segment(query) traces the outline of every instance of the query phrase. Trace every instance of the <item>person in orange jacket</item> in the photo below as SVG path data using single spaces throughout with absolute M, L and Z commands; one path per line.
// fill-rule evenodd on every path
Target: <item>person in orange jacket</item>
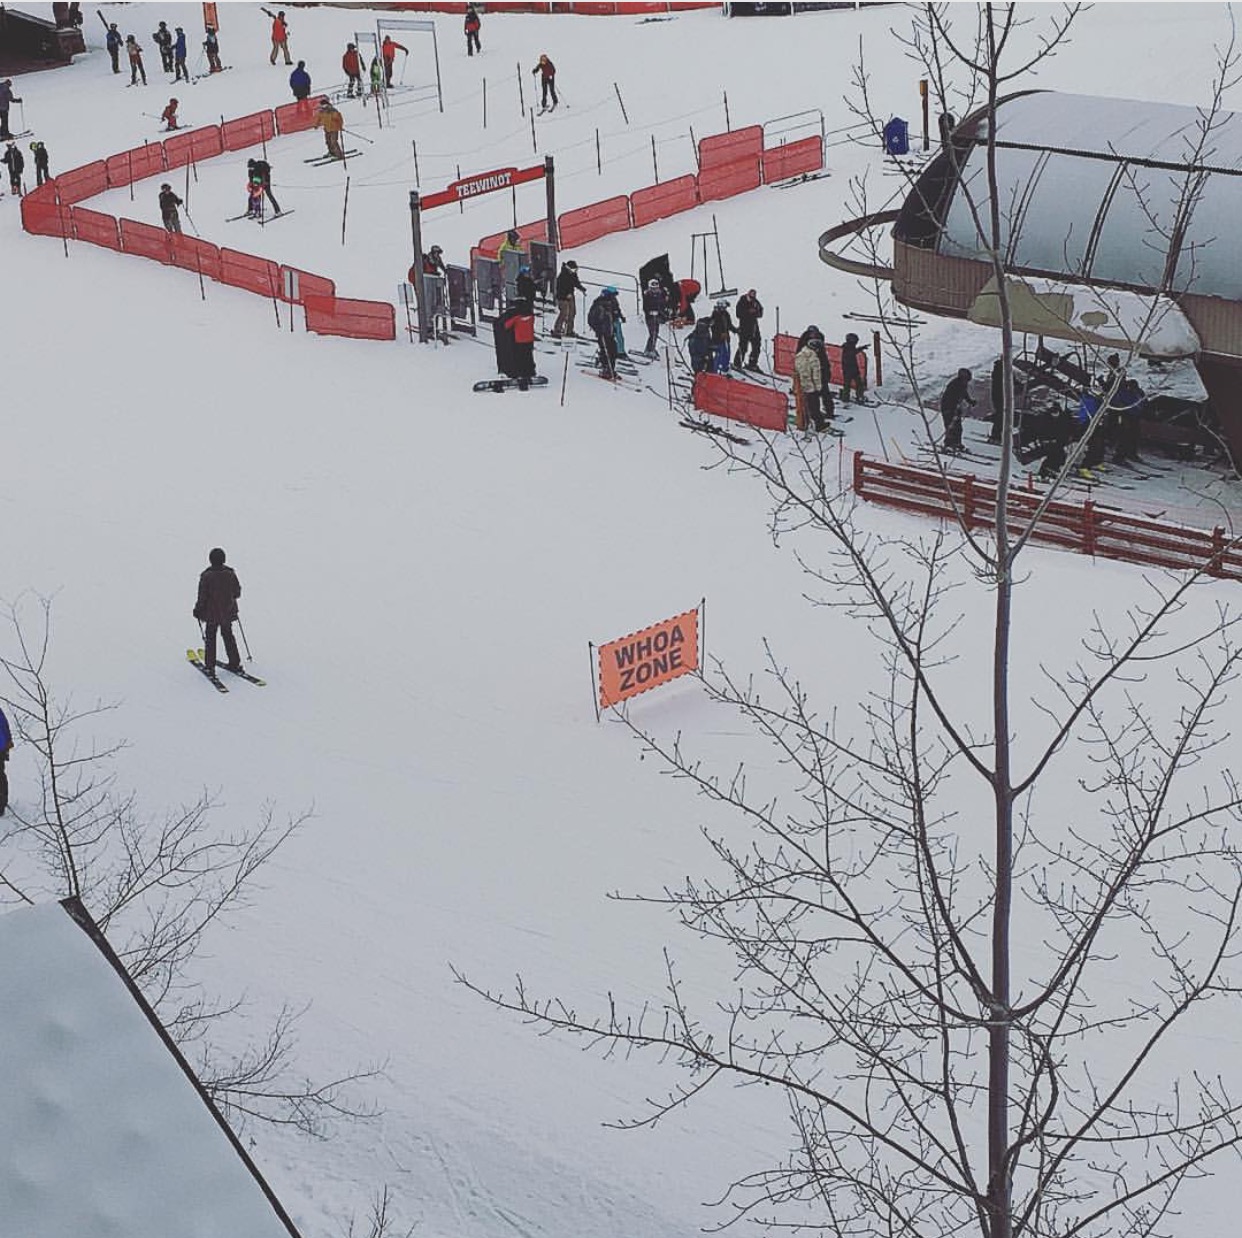
M 362 61 L 355 44 L 351 42 L 347 44 L 346 50 L 342 58 L 342 68 L 347 77 L 347 97 L 353 97 L 355 92 L 360 99 L 363 95 L 362 74 Z
M 393 70 L 396 52 L 400 50 L 408 55 L 408 49 L 399 43 L 392 39 L 390 35 L 385 35 L 381 47 L 386 87 L 391 87 Z
M 165 125 L 166 130 L 174 130 L 180 127 L 177 119 L 178 99 L 174 97 L 170 99 L 167 105 L 161 114 L 160 119 Z
M 262 11 L 272 19 L 270 64 L 275 65 L 278 53 L 283 52 L 284 62 L 287 66 L 293 64 L 287 43 L 289 33 L 284 10 L 279 10 L 275 14 L 263 7 Z
M 554 64 L 546 54 L 541 54 L 532 75 L 540 74 L 542 91 L 541 102 L 541 111 L 548 111 L 554 109 L 559 102 L 555 84 L 555 76 L 556 70 Z M 551 106 L 548 102 L 550 94 L 551 100 Z
M 343 115 L 325 98 L 319 105 L 319 109 L 314 121 L 314 127 L 323 128 L 328 154 L 335 159 L 343 159 L 345 155 L 341 145 L 340 134 L 344 126 Z

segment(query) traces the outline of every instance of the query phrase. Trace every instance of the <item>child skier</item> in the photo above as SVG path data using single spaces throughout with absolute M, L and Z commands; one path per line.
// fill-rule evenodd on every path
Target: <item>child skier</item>
M 134 35 L 127 35 L 126 40 L 126 47 L 131 69 L 131 86 L 137 84 L 138 78 L 141 76 L 143 86 L 148 85 L 142 58 L 142 50 Z
M 264 188 L 262 180 L 252 173 L 248 176 L 247 187 L 248 201 L 246 213 L 246 218 L 257 219 L 263 219 L 263 204 Z
M 177 117 L 178 103 L 178 99 L 174 97 L 170 99 L 167 105 L 161 114 L 160 119 L 164 124 L 166 130 L 174 130 L 180 128 Z

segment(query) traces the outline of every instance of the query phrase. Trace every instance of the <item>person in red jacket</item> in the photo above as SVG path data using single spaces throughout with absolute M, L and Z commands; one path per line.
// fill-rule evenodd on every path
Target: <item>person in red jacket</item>
M 468 56 L 473 56 L 475 51 L 481 52 L 481 45 L 479 35 L 481 27 L 481 19 L 476 7 L 472 4 L 467 6 L 464 22 L 464 30 L 466 38 Z
M 275 65 L 278 53 L 283 52 L 284 62 L 287 66 L 293 64 L 287 43 L 289 33 L 284 10 L 279 10 L 275 14 L 263 7 L 263 12 L 272 19 L 270 64 Z
M 399 43 L 392 39 L 390 35 L 385 35 L 381 48 L 386 87 L 391 87 L 394 63 L 396 52 L 400 50 L 408 55 L 408 49 Z
M 166 130 L 174 130 L 179 128 L 179 123 L 177 118 L 178 100 L 175 98 L 170 98 L 169 102 L 161 114 L 160 119 L 165 125 Z
M 347 43 L 347 48 L 342 59 L 342 68 L 347 77 L 347 97 L 353 97 L 355 92 L 360 99 L 363 95 L 362 72 L 362 62 L 355 43 Z
M 559 102 L 555 84 L 555 76 L 556 70 L 554 65 L 546 54 L 541 54 L 538 62 L 531 74 L 539 74 L 541 78 L 542 95 L 541 100 L 541 111 L 548 111 L 554 109 Z M 547 102 L 551 96 L 551 105 Z

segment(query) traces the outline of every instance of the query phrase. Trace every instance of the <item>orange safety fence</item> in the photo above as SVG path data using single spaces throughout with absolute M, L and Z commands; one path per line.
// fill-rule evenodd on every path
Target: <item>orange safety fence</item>
M 608 708 L 699 668 L 699 610 L 694 609 L 600 646 L 598 650 L 598 687 L 600 708 Z
M 142 146 L 109 156 L 105 162 L 108 184 L 111 189 L 123 188 L 136 181 L 160 174 L 166 170 L 164 147 L 162 143 L 149 143 Z
M 327 96 L 320 96 L 274 108 L 274 118 L 278 133 L 284 135 L 300 132 L 313 128 L 320 102 Z
M 773 337 L 773 372 L 784 377 L 792 377 L 794 370 L 794 359 L 797 349 L 798 337 L 782 333 Z M 841 345 L 826 343 L 824 351 L 832 370 L 832 382 L 840 383 L 842 379 Z M 856 354 L 860 374 L 865 384 L 868 374 L 869 354 L 861 346 Z
M 98 245 L 119 251 L 121 247 L 118 225 L 116 218 L 108 214 L 75 206 L 70 209 L 74 237 L 79 241 Z
M 764 182 L 768 184 L 820 171 L 824 168 L 823 142 L 819 136 L 807 138 L 766 149 L 762 153 L 762 168 Z
M 698 178 L 693 175 L 686 175 L 659 184 L 635 191 L 630 196 L 631 215 L 633 227 L 637 228 L 699 205 Z
M 106 164 L 102 159 L 61 174 L 55 180 L 61 204 L 68 206 L 103 193 L 108 189 L 107 169 Z
M 24 230 L 34 235 L 72 237 L 71 207 L 57 203 L 54 184 L 49 182 L 24 195 L 21 201 L 21 219 Z
M 149 258 L 166 264 L 170 262 L 170 233 L 163 228 L 125 218 L 121 218 L 119 222 L 122 251 L 128 254 Z
M 700 201 L 704 203 L 722 199 L 759 188 L 762 184 L 761 156 L 747 155 L 726 163 L 717 163 L 702 169 L 698 175 Z
M 276 133 L 275 117 L 270 109 L 223 122 L 221 126 L 221 139 L 225 151 L 237 151 L 272 139 Z
M 631 228 L 630 204 L 627 196 L 621 195 L 591 205 L 562 213 L 557 220 L 559 243 L 562 250 L 585 244 L 606 235 Z
M 336 292 L 335 284 L 332 279 L 287 266 L 282 264 L 279 269 L 279 294 L 281 299 L 296 304 L 302 304 L 307 296 L 335 298 Z
M 761 125 L 753 125 L 725 133 L 706 136 L 699 141 L 698 156 L 700 173 L 708 169 L 737 162 L 742 159 L 759 159 L 763 152 L 763 129 Z
M 244 289 L 258 295 L 274 298 L 280 295 L 279 266 L 275 261 L 260 258 L 227 248 L 220 248 L 220 270 L 217 278 L 219 282 Z
M 165 140 L 164 145 L 167 170 L 172 170 L 190 163 L 196 163 L 221 154 L 223 150 L 220 126 L 214 125 L 184 132 Z
M 788 426 L 789 402 L 784 392 L 720 375 L 700 373 L 695 376 L 692 391 L 692 398 L 695 409 L 772 431 L 785 431 Z
M 511 229 L 482 238 L 472 250 L 472 259 L 477 254 L 494 260 L 498 255 L 499 247 Z M 518 226 L 516 230 L 522 244 L 532 240 L 547 241 L 547 220 L 545 218 Z
M 221 277 L 221 251 L 214 244 L 189 236 L 179 234 L 170 236 L 170 263 L 175 266 L 200 273 L 202 277 L 219 281 Z
M 391 303 L 323 296 L 306 295 L 303 299 L 306 329 L 311 332 L 361 339 L 396 340 L 396 310 Z

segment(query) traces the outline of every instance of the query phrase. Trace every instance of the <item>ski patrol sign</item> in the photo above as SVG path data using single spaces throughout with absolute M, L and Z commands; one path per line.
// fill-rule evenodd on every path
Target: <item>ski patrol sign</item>
M 608 708 L 652 688 L 700 668 L 700 614 L 697 608 L 598 647 L 598 708 Z

